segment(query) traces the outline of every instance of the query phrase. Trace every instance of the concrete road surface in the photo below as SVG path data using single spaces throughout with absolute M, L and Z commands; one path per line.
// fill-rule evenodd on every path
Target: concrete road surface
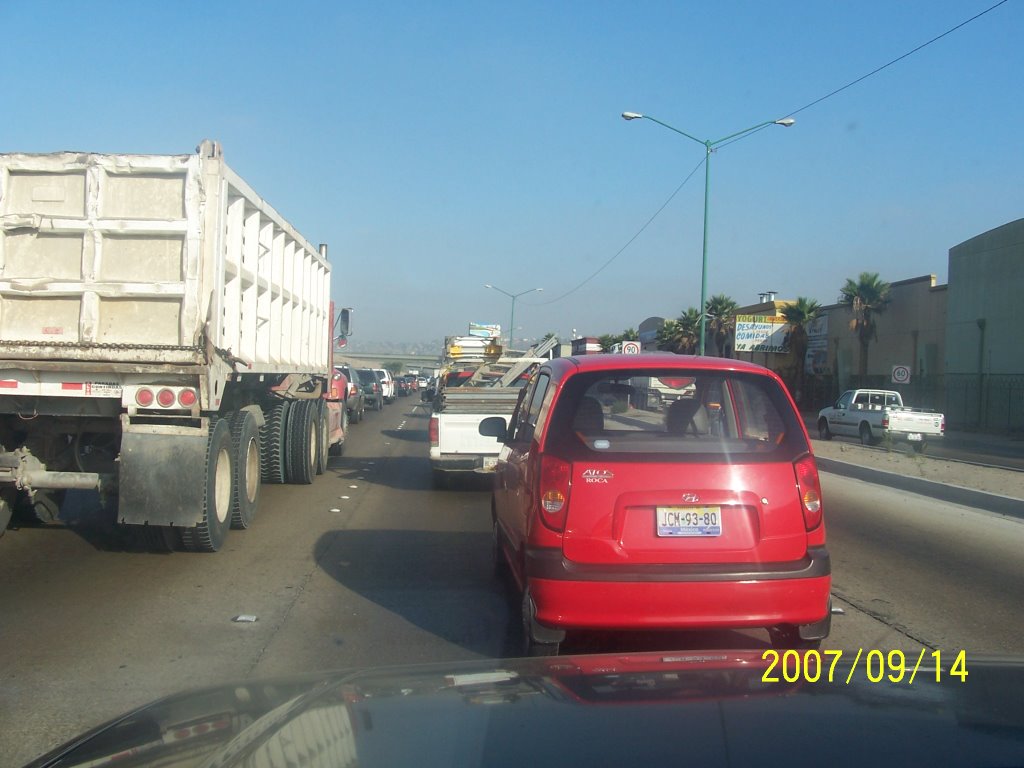
M 264 486 L 260 513 L 251 530 L 231 533 L 225 550 L 214 555 L 178 553 L 160 555 L 128 550 L 103 532 L 52 528 L 10 530 L 0 542 L 0 723 L 0 765 L 19 765 L 98 722 L 164 694 L 225 681 L 316 670 L 519 654 L 519 627 L 505 588 L 492 577 L 489 559 L 489 498 L 486 481 L 451 491 L 433 491 L 427 459 L 426 412 L 411 398 L 403 398 L 353 428 L 346 451 L 312 486 Z M 837 602 L 847 613 L 835 617 L 827 648 L 917 650 L 924 645 L 945 650 L 1024 652 L 1020 614 L 1024 523 L 856 481 L 826 475 L 824 482 Z M 567 652 L 594 652 L 657 648 L 766 647 L 766 633 L 576 636 L 567 643 Z M 256 622 L 233 622 L 240 615 L 256 616 Z

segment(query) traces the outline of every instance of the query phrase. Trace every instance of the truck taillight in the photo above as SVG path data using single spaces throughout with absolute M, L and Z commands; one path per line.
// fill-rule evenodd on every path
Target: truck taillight
M 821 489 L 820 481 L 815 461 L 812 455 L 808 454 L 795 462 L 794 467 L 797 488 L 805 521 L 805 526 L 808 531 L 815 529 L 821 524 L 823 515 Z
M 946 427 L 945 418 L 944 413 L 941 418 L 940 425 L 940 431 L 943 435 L 944 434 Z
M 190 407 L 197 402 L 197 395 L 194 389 L 187 388 L 180 391 L 178 395 L 178 404 L 184 407 Z
M 429 433 L 429 439 L 431 447 L 439 447 L 439 420 L 437 415 L 433 415 L 430 420 L 428 429 Z
M 889 427 L 889 418 L 888 414 L 884 414 L 881 421 L 881 426 L 883 430 L 887 430 Z
M 557 532 L 563 531 L 566 524 L 570 488 L 571 464 L 561 459 L 550 456 L 543 456 L 541 460 L 538 500 L 540 508 L 540 518 L 546 526 Z
M 175 404 L 176 398 L 174 392 L 167 388 L 165 388 L 160 390 L 156 397 L 158 404 L 165 408 L 173 406 Z
M 155 397 L 153 391 L 144 387 L 137 390 L 135 399 L 137 404 L 142 407 L 149 407 L 153 404 Z

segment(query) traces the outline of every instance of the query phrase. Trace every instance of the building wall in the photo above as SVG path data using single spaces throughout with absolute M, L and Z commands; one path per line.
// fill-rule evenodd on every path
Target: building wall
M 950 305 L 946 341 L 946 372 L 952 374 L 978 374 L 980 361 L 982 374 L 1024 374 L 1024 345 L 1021 341 L 1024 319 L 1024 219 L 1020 219 L 974 237 L 950 249 L 949 254 Z M 981 349 L 982 334 L 978 320 L 984 320 L 984 349 Z
M 945 380 L 947 425 L 1002 432 L 1024 432 L 1024 345 L 1021 341 L 1021 332 L 1024 328 L 1024 219 L 1019 219 L 976 236 L 949 250 L 950 298 L 946 342 L 946 370 Z
M 912 381 L 917 378 L 933 378 L 942 375 L 945 348 L 948 290 L 946 285 L 937 285 L 934 274 L 891 282 L 890 302 L 885 311 L 874 315 L 876 334 L 868 349 L 868 375 L 889 378 L 894 366 L 910 366 Z M 829 318 L 829 362 L 840 391 L 849 388 L 859 369 L 860 344 L 857 334 L 850 328 L 854 312 L 846 305 L 835 304 L 825 308 Z M 938 403 L 928 403 L 935 408 Z

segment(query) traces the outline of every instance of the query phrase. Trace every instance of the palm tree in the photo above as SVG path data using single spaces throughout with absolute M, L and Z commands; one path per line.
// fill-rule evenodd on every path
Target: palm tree
M 725 346 L 735 325 L 735 316 L 739 307 L 737 303 L 729 297 L 723 294 L 713 295 L 706 303 L 705 310 L 707 317 L 707 328 L 714 340 L 720 357 L 725 357 Z
M 657 331 L 656 336 L 656 345 L 658 350 L 665 351 L 675 352 L 675 338 L 677 331 L 677 324 L 675 320 L 670 319 L 665 321 Z
M 624 341 L 631 340 L 639 340 L 639 335 L 636 329 L 632 328 L 628 328 L 622 332 L 620 340 Z
M 862 272 L 856 281 L 848 278 L 840 291 L 839 303 L 850 307 L 854 315 L 849 327 L 857 334 L 860 345 L 859 373 L 862 383 L 867 374 L 868 362 L 868 349 L 871 340 L 876 337 L 876 325 L 873 315 L 884 312 L 890 300 L 890 284 L 880 279 L 878 273 Z
M 694 354 L 699 340 L 700 311 L 695 308 L 691 307 L 686 310 L 675 320 L 667 320 L 659 330 L 656 339 L 658 349 L 673 352 L 677 354 Z
M 598 337 L 598 341 L 602 348 L 602 351 L 606 353 L 611 352 L 614 345 L 621 341 L 621 337 L 610 334 L 604 334 Z
M 798 297 L 795 302 L 784 307 L 782 313 L 790 328 L 789 342 L 791 351 L 794 356 L 794 376 L 793 387 L 794 393 L 798 400 L 803 386 L 805 374 L 805 361 L 808 343 L 807 327 L 822 314 L 822 308 L 815 300 L 804 297 Z

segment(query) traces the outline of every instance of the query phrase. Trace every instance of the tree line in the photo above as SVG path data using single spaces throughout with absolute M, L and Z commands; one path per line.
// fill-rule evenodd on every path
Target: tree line
M 838 303 L 851 309 L 850 329 L 857 337 L 859 344 L 858 372 L 861 377 L 867 376 L 869 345 L 877 336 L 876 316 L 885 311 L 890 302 L 891 285 L 880 278 L 879 273 L 863 272 L 856 279 L 848 278 L 840 289 Z M 789 328 L 789 341 L 793 359 L 791 387 L 797 392 L 806 378 L 805 361 L 808 345 L 808 327 L 822 315 L 823 308 L 816 300 L 801 296 L 781 309 L 781 313 Z M 705 353 L 723 357 L 731 356 L 731 346 L 739 305 L 726 294 L 717 294 L 707 300 L 704 307 L 707 340 L 713 343 L 715 349 L 706 348 Z M 656 334 L 657 349 L 678 354 L 696 354 L 699 343 L 701 311 L 691 305 L 673 319 L 668 318 Z M 619 334 L 605 334 L 597 338 L 606 353 L 622 341 L 639 339 L 636 330 L 631 328 Z

